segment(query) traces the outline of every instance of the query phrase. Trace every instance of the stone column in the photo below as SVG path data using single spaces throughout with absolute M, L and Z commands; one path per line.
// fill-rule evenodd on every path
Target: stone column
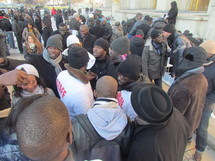
M 211 40 L 215 41 L 215 31 L 214 29 L 215 23 L 214 19 L 215 15 L 215 2 L 209 4 L 211 4 L 211 5 L 209 9 L 209 13 L 207 14 L 209 14 L 206 30 L 205 29 L 206 33 L 205 39 L 210 40 Z
M 111 7 L 112 3 L 112 0 L 104 0 L 103 3 L 103 7 L 107 8 Z
M 120 5 L 120 1 L 118 0 L 113 0 L 112 7 L 112 15 L 116 20 L 117 14 L 116 12 L 119 11 L 121 6 Z

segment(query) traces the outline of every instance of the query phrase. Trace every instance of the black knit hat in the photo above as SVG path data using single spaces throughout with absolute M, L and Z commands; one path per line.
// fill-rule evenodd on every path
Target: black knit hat
M 173 34 L 172 33 L 176 32 L 175 31 L 175 26 L 172 24 L 168 24 L 164 26 L 163 31 Z
M 118 69 L 118 73 L 119 73 L 124 76 L 127 77 L 132 80 L 137 80 L 139 77 L 141 69 L 141 64 L 140 60 L 137 55 L 129 54 L 124 61 L 119 64 Z
M 151 124 L 158 124 L 164 122 L 170 118 L 172 114 L 173 108 L 171 100 L 165 91 L 155 85 L 151 84 L 143 84 L 141 85 L 136 87 L 132 90 L 131 99 L 131 103 L 134 110 L 137 113 L 138 117 L 139 117 Z
M 87 65 L 89 60 L 89 58 L 87 50 L 81 47 L 70 47 L 68 51 L 68 62 L 70 66 L 74 68 L 79 69 L 82 67 Z
M 57 35 L 54 35 L 48 38 L 47 42 L 46 47 L 47 48 L 51 46 L 51 47 L 55 47 L 59 49 L 61 51 L 63 51 L 62 38 L 63 37 L 59 34 L 55 34 Z
M 151 33 L 151 38 L 154 39 L 162 35 L 162 32 L 159 30 L 153 29 Z
M 130 50 L 130 44 L 129 40 L 127 36 L 124 36 L 120 37 L 114 40 L 110 45 L 110 46 L 112 49 L 114 51 L 119 54 L 123 55 L 124 54 L 128 54 L 128 53 Z
M 109 48 L 110 46 L 107 40 L 103 38 L 100 38 L 96 40 L 94 44 L 94 47 L 96 45 L 102 47 L 107 53 L 108 55 L 109 51 Z

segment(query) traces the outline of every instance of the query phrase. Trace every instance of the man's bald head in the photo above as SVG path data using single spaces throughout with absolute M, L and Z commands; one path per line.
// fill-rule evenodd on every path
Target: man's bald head
M 97 80 L 96 87 L 96 96 L 97 98 L 102 97 L 114 98 L 116 97 L 118 85 L 116 80 L 113 77 L 109 76 L 105 76 L 101 77 L 101 78 Z
M 89 27 L 88 29 L 87 25 L 81 25 L 79 29 L 80 34 L 85 36 L 89 34 Z
M 34 102 L 27 108 L 23 112 L 19 117 L 17 123 L 17 136 L 19 145 L 22 152 L 28 157 L 33 160 L 48 161 L 54 160 L 68 145 L 68 138 L 70 127 L 70 121 L 68 112 L 65 106 L 58 98 L 51 96 L 44 96 Z

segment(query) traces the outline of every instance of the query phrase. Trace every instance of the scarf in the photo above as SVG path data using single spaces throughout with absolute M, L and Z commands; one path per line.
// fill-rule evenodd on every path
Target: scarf
M 97 98 L 93 106 L 94 107 L 90 109 L 87 114 L 90 121 L 93 126 L 100 136 L 107 140 L 112 140 L 116 138 L 123 130 L 126 126 L 128 121 L 127 122 L 127 117 L 122 110 L 123 109 L 118 108 L 118 103 L 116 99 L 114 98 Z
M 38 85 L 33 92 L 24 91 L 24 89 L 22 93 L 23 94 L 21 94 L 23 98 L 28 97 L 39 94 L 44 94 L 45 92 L 44 88 L 43 87 Z
M 55 59 L 54 60 L 50 58 L 48 53 L 47 49 L 44 49 L 43 54 L 43 58 L 48 62 L 54 67 L 55 67 L 55 71 L 57 75 L 62 71 L 62 69 L 59 64 L 61 62 L 62 58 L 62 54 L 61 54 Z

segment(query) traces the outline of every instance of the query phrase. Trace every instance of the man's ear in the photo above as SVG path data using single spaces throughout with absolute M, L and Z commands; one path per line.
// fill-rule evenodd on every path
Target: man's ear
M 97 93 L 95 89 L 93 92 L 95 98 L 97 98 Z
M 70 144 L 72 144 L 73 138 L 72 129 L 72 125 L 70 121 L 70 125 L 69 130 L 67 136 L 67 142 Z

